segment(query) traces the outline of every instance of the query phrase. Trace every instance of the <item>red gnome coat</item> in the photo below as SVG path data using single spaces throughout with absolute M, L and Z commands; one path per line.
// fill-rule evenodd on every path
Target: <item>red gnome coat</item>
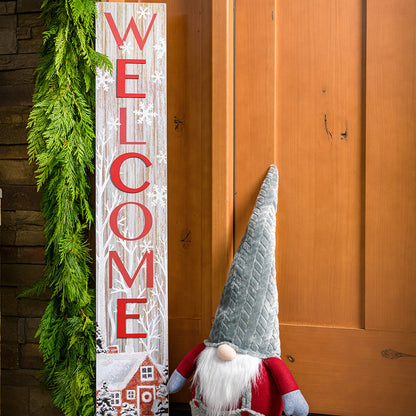
M 272 164 L 261 187 L 244 235 L 236 252 L 223 291 L 208 340 L 191 350 L 173 373 L 168 383 L 168 392 L 173 393 L 179 391 L 196 368 L 196 379 L 193 386 L 192 399 L 190 403 L 193 416 L 220 416 L 255 415 L 276 416 L 281 415 L 283 409 L 286 415 L 307 416 L 309 408 L 289 370 L 280 358 L 280 345 L 278 315 L 278 296 L 276 282 L 275 253 L 278 174 L 277 167 Z
M 281 396 L 299 389 L 299 388 L 290 371 L 282 360 L 276 357 L 271 357 L 262 361 L 259 376 L 255 385 L 251 385 L 251 404 L 250 409 L 255 412 L 262 415 L 282 415 L 283 406 Z M 201 343 L 192 349 L 185 357 L 175 370 L 187 380 L 192 375 L 195 369 L 199 355 L 205 348 L 205 344 Z M 199 398 L 196 398 L 196 383 L 194 383 L 192 388 L 191 403 L 195 406 L 200 407 Z M 248 412 L 244 414 L 244 409 L 241 416 L 248 416 Z M 242 408 L 241 402 L 238 408 Z

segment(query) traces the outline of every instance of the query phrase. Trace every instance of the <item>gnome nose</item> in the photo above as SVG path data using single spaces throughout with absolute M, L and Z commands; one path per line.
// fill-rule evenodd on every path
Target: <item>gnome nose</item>
M 217 357 L 225 361 L 229 361 L 233 360 L 236 356 L 236 350 L 229 345 L 227 344 L 222 344 L 218 346 L 217 351 Z

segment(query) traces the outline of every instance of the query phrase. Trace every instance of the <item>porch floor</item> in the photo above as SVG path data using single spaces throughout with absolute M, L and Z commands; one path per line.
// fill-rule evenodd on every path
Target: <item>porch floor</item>
M 170 402 L 169 405 L 169 412 L 170 416 L 191 416 L 190 406 L 186 403 L 180 403 Z M 310 413 L 309 416 L 335 416 L 333 415 L 326 415 Z

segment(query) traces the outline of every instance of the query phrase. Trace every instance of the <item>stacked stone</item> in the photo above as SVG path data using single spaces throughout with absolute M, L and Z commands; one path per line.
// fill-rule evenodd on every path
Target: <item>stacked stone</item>
M 50 407 L 50 393 L 42 391 L 39 371 L 42 367 L 42 360 L 38 347 L 38 340 L 35 335 L 47 303 L 47 297 L 16 299 L 16 296 L 40 278 L 44 265 L 44 247 L 43 222 L 40 212 L 40 195 L 36 190 L 34 174 L 35 166 L 28 164 L 26 123 L 31 107 L 35 79 L 33 73 L 39 62 L 39 53 L 42 40 L 43 23 L 40 17 L 41 0 L 18 0 L 16 1 L 0 1 L 0 187 L 2 191 L 1 216 L 1 357 L 1 411 L 3 415 L 40 415 L 47 416 L 60 414 L 58 410 Z

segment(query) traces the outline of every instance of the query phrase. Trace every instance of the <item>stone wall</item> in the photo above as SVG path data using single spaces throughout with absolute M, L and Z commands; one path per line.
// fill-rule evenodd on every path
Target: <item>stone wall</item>
M 40 381 L 40 372 L 42 361 L 35 335 L 47 302 L 46 298 L 26 298 L 16 299 L 16 295 L 40 278 L 44 263 L 44 250 L 43 221 L 39 211 L 40 195 L 36 190 L 33 164 L 29 166 L 26 148 L 26 127 L 34 86 L 34 77 L 33 72 L 38 63 L 43 28 L 40 13 L 41 0 L 18 0 L 16 1 L 0 1 L 0 185 L 2 189 L 1 262 L 1 406 L 2 416 L 15 415 L 23 416 L 28 415 L 46 416 L 62 414 L 56 409 L 50 407 L 50 393 L 43 391 Z

